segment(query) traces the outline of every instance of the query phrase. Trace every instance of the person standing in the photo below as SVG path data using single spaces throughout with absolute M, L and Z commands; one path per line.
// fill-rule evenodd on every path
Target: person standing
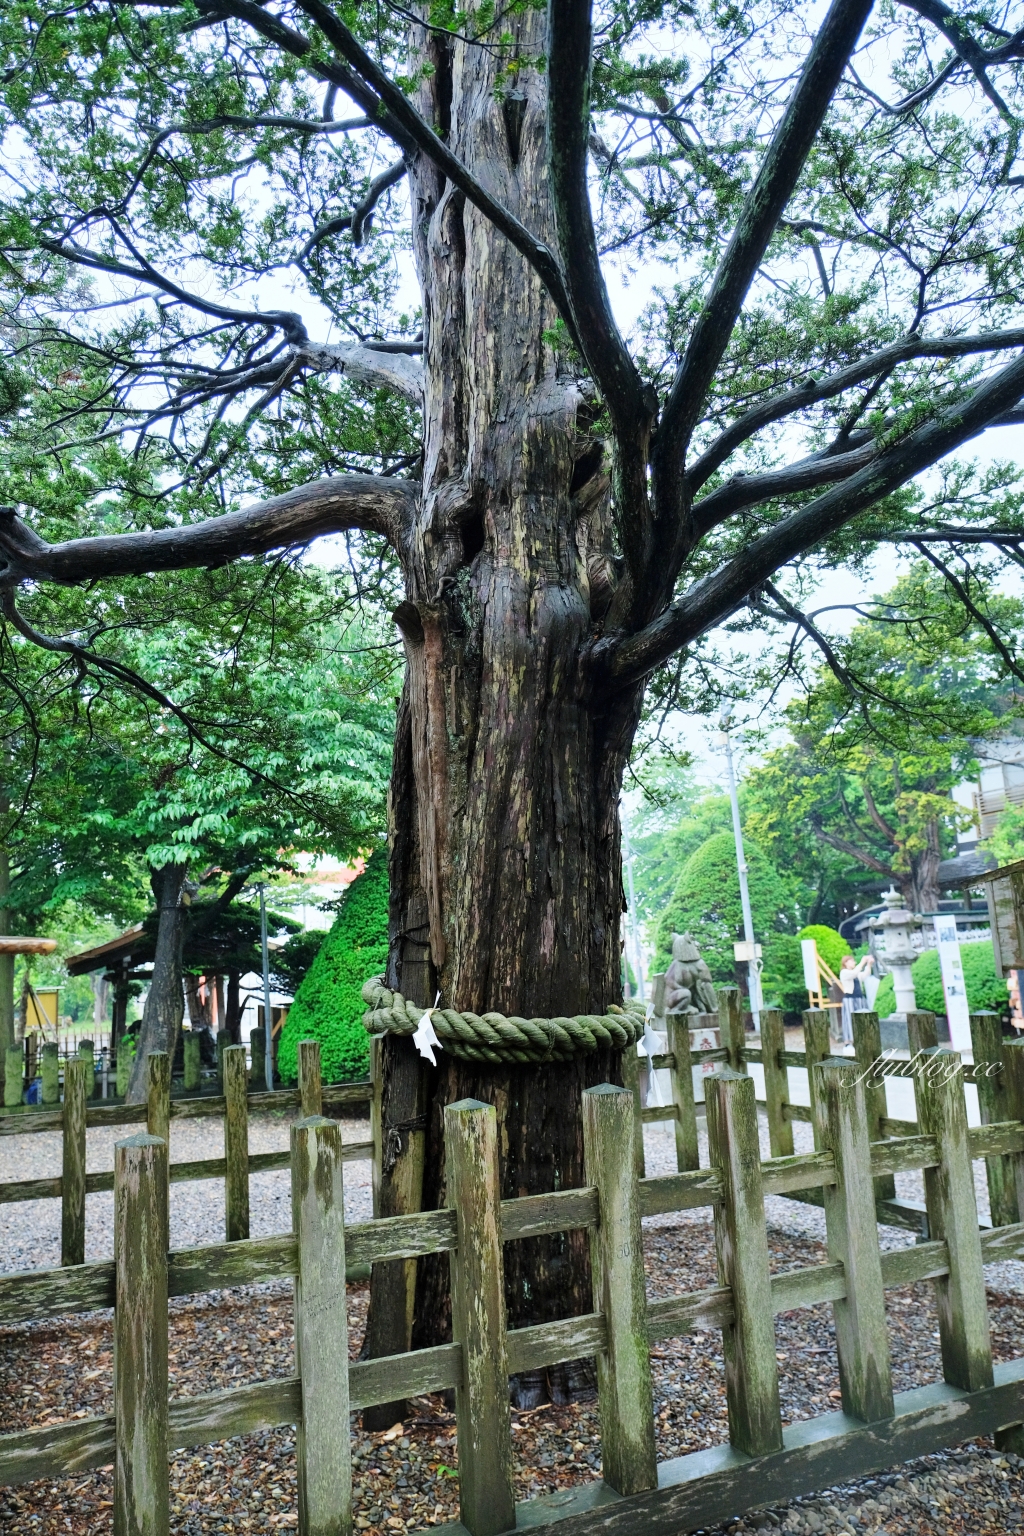
M 863 979 L 874 963 L 874 957 L 869 953 L 859 962 L 851 955 L 843 956 L 838 977 L 839 987 L 842 995 L 841 1018 L 841 1038 L 843 1044 L 853 1044 L 852 1016 L 855 1011 L 865 1011 L 869 1007 Z

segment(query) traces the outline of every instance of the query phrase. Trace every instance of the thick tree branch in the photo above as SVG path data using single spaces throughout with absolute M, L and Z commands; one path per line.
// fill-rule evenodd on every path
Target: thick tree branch
M 751 283 L 793 191 L 872 6 L 872 0 L 834 0 L 805 63 L 799 81 L 744 205 L 704 306 L 695 325 L 667 401 L 655 447 L 655 462 L 667 487 L 681 475 L 686 449 Z
M 644 384 L 615 323 L 601 267 L 591 212 L 587 175 L 590 132 L 590 83 L 592 48 L 591 0 L 550 0 L 548 11 L 548 161 L 559 254 L 583 354 L 608 408 L 615 438 L 613 503 L 626 569 L 634 585 L 642 581 L 649 550 L 649 513 L 647 483 L 648 434 L 657 408 L 656 391 Z
M 618 686 L 636 682 L 673 653 L 733 613 L 753 590 L 789 561 L 808 550 L 976 434 L 1005 411 L 1015 406 L 1024 393 L 1024 356 L 1014 361 L 968 396 L 879 455 L 869 466 L 781 521 L 717 571 L 699 581 L 641 632 L 618 641 L 610 637 L 594 645 L 592 660 Z
M 590 84 L 592 45 L 591 0 L 551 0 L 548 9 L 548 159 L 553 205 L 562 266 L 585 357 L 619 431 L 634 432 L 651 417 L 653 402 L 646 398 L 645 387 L 614 320 L 598 255 L 587 180 L 590 127 Z
M 736 511 L 765 502 L 779 496 L 804 491 L 847 478 L 866 466 L 877 453 L 876 444 L 869 442 L 851 452 L 829 456 L 814 456 L 780 470 L 757 475 L 738 474 L 712 493 L 695 503 L 692 510 L 693 526 L 696 537 L 702 537 Z
M 400 554 L 405 550 L 418 498 L 418 485 L 408 481 L 351 475 L 316 481 L 243 510 L 193 524 L 138 533 L 81 538 L 50 546 L 9 508 L 0 508 L 0 586 L 10 588 L 25 580 L 70 584 L 110 577 L 138 575 L 153 571 L 220 565 L 243 556 L 261 555 L 270 551 L 303 545 L 322 535 L 358 529 L 383 535 Z
M 366 193 L 349 213 L 330 219 L 315 230 L 301 251 L 298 261 L 303 262 L 322 240 L 347 229 L 351 229 L 353 246 L 361 246 L 369 218 L 383 194 L 403 179 L 407 171 L 407 166 L 404 158 L 386 169 L 371 181 Z
M 816 835 L 830 847 L 855 859 L 866 867 L 895 882 L 898 878 L 891 867 L 851 842 L 827 830 L 815 819 L 811 817 L 810 822 Z
M 966 527 L 951 524 L 948 528 L 926 529 L 914 529 L 866 534 L 866 539 L 883 543 L 947 543 L 952 545 L 989 543 L 998 546 L 1014 547 L 1024 543 L 1024 530 Z
M 964 20 L 956 15 L 942 0 L 899 0 L 899 3 L 933 24 L 948 41 L 959 59 L 971 69 L 986 95 L 1003 118 L 1019 131 L 1019 123 L 1003 98 L 992 84 L 987 73 L 988 67 L 1024 56 L 1024 28 L 1020 29 L 996 49 L 985 50 L 970 33 Z
M 687 481 L 692 493 L 696 492 L 737 447 L 764 427 L 837 395 L 902 363 L 924 357 L 948 358 L 1015 349 L 1024 345 L 1024 327 L 1006 331 L 937 338 L 909 337 L 871 354 L 824 380 L 814 380 L 753 406 L 725 429 L 687 473 Z

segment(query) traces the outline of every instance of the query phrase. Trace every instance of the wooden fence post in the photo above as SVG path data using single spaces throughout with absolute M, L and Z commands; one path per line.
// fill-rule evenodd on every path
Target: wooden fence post
M 978 1095 L 980 1119 L 983 1126 L 1011 1119 L 1004 1061 L 1001 1017 L 995 1012 L 972 1013 L 970 1019 L 975 1075 L 974 1079 Z M 1019 1220 L 1014 1161 L 1010 1155 L 996 1155 L 985 1160 L 993 1227 L 1015 1224 Z
M 1004 1078 L 1006 1101 L 1006 1118 L 1024 1123 L 1024 1040 L 1018 1039 L 1005 1042 L 1003 1050 Z M 1024 1153 L 1018 1153 L 1011 1156 L 1011 1166 L 1018 1209 L 1024 1210 Z
M 907 1014 L 908 1041 L 911 1058 L 921 1052 L 938 1048 L 937 1023 L 934 1013 L 926 1011 L 913 1011 Z
M 793 1125 L 786 1112 L 790 1102 L 787 1068 L 781 1064 L 780 1054 L 785 1048 L 784 1020 L 782 1010 L 763 1009 L 760 1014 L 762 1055 L 766 1108 L 772 1157 L 794 1155 Z
M 242 1045 L 226 1047 L 223 1053 L 224 1092 L 225 1098 L 224 1142 L 226 1167 L 225 1182 L 225 1239 L 230 1242 L 247 1239 L 250 1232 L 249 1167 L 246 1048 Z
M 634 1106 L 634 1124 L 633 1147 L 637 1178 L 645 1177 L 645 1155 L 642 1112 L 643 1104 L 640 1081 L 640 1064 L 638 1048 L 634 1045 L 625 1048 L 622 1054 L 622 1068 L 623 1086 L 632 1094 Z
M 59 1045 L 55 1042 L 43 1042 L 41 1054 L 42 1103 L 52 1105 L 59 1103 L 60 1096 L 59 1075 L 60 1066 L 59 1059 Z
M 689 1015 L 670 1013 L 665 1015 L 667 1035 L 667 1051 L 674 1058 L 670 1071 L 670 1081 L 675 1114 L 674 1124 L 677 1168 L 680 1172 L 699 1169 L 699 1143 L 690 1049 Z
M 720 1283 L 732 1287 L 734 1319 L 722 1328 L 730 1440 L 735 1449 L 754 1457 L 782 1449 L 781 1413 L 756 1105 L 753 1080 L 726 1069 L 706 1080 L 708 1134 L 712 1166 L 717 1168 L 723 1181 L 723 1199 L 715 1208 L 715 1231 Z
M 87 1062 L 81 1058 L 69 1058 L 65 1064 L 63 1113 L 62 1117 L 63 1141 L 61 1192 L 61 1265 L 66 1266 L 84 1263 L 86 1210 L 85 1187 L 86 1155 Z
M 147 1130 L 150 1135 L 158 1137 L 169 1145 L 170 1095 L 170 1058 L 167 1052 L 151 1052 L 147 1054 L 146 1067 L 147 1109 Z
M 831 1010 L 806 1009 L 802 1013 L 805 1047 L 805 1058 L 815 1139 L 815 1148 L 818 1148 L 816 1121 L 814 1116 L 815 1106 L 816 1077 L 813 1071 L 814 1066 L 830 1059 L 832 1054 L 831 1029 Z
M 198 1032 L 190 1030 L 183 1033 L 183 1086 L 186 1092 L 196 1092 L 201 1086 L 201 1046 Z
M 301 1106 L 301 1118 L 305 1119 L 322 1115 L 321 1051 L 319 1042 L 315 1040 L 298 1041 L 297 1054 L 298 1078 Z
M 607 1348 L 596 1356 L 604 1481 L 621 1494 L 637 1493 L 658 1486 L 639 1192 L 629 1153 L 632 1134 L 632 1108 L 627 1091 L 607 1084 L 585 1090 L 582 1096 L 586 1183 L 598 1187 L 599 1225 L 589 1233 L 595 1311 L 603 1312 L 607 1327 Z
M 1017 1039 L 1003 1043 L 1003 1079 L 1005 1098 L 1005 1118 L 1024 1123 L 1024 1040 Z M 1019 1421 L 996 1430 L 994 1438 L 997 1449 L 1019 1455 L 1024 1454 L 1024 1425 Z M 1024 1152 L 1010 1155 L 1009 1161 L 1013 1190 L 1018 1210 L 1024 1210 Z
M 914 1011 L 907 1014 L 908 1041 L 911 1063 L 911 1077 L 914 1088 L 916 1112 L 919 1124 L 921 1120 L 920 1097 L 918 1090 L 921 1074 L 915 1067 L 916 1058 L 921 1057 L 923 1053 L 938 1048 L 937 1027 L 934 1013 L 922 1011 Z
M 318 1116 L 304 1118 L 291 1127 L 291 1172 L 293 1225 L 298 1245 L 298 1272 L 295 1282 L 295 1349 L 302 1401 L 302 1418 L 297 1430 L 299 1527 L 300 1536 L 347 1536 L 352 1527 L 351 1453 L 350 1448 L 343 1175 L 340 1125 L 335 1121 Z
M 880 1061 L 882 1053 L 880 1023 L 877 1011 L 854 1011 L 852 1018 L 854 1052 L 859 1071 L 863 1079 L 869 1143 L 883 1139 L 882 1123 L 888 1114 L 885 1080 L 876 1069 L 876 1063 Z M 874 1182 L 876 1200 L 891 1200 L 896 1198 L 894 1175 L 879 1175 Z
M 728 1052 L 728 1065 L 734 1072 L 746 1073 L 746 1066 L 743 1051 L 745 1040 L 744 1018 L 740 990 L 736 987 L 717 987 L 719 1025 L 721 1044 Z
M 817 1144 L 835 1156 L 836 1183 L 823 1188 L 829 1260 L 843 1263 L 847 1295 L 833 1304 L 843 1411 L 868 1423 L 894 1416 L 894 1409 L 883 1283 L 876 1220 L 874 1184 L 871 1175 L 866 1094 L 859 1063 L 835 1061 L 817 1064 L 812 1070 L 817 1079 L 815 1101 Z
M 427 1117 L 431 1069 L 407 1037 L 388 1035 L 382 1043 L 382 1058 L 388 1061 L 386 1100 L 382 1098 L 381 1163 L 382 1175 L 378 1200 L 378 1213 L 381 1218 L 415 1213 L 422 1209 Z M 417 1264 L 416 1259 L 400 1259 L 372 1265 L 371 1302 L 364 1349 L 370 1359 L 407 1351 L 410 1345 L 414 1311 Z M 404 1418 L 407 1410 L 403 1399 L 366 1408 L 361 1419 L 365 1431 L 383 1431 Z
M 457 1249 L 451 1256 L 452 1334 L 463 1350 L 462 1385 L 455 1390 L 460 1488 L 460 1519 L 472 1536 L 491 1536 L 514 1528 L 515 1512 L 508 1377 L 496 1112 L 493 1106 L 469 1098 L 444 1107 L 447 1202 L 457 1215 Z
M 992 1385 L 993 1371 L 980 1238 L 967 1125 L 962 1069 L 958 1052 L 933 1047 L 925 1052 L 917 1080 L 917 1098 L 921 1133 L 937 1138 L 940 1164 L 924 1171 L 926 1201 L 931 1237 L 947 1242 L 950 1274 L 934 1281 L 944 1379 L 961 1390 L 972 1391 Z
M 114 1536 L 167 1536 L 169 1529 L 168 1420 L 167 1203 L 167 1143 L 147 1133 L 139 1133 L 115 1145 L 115 1259 L 114 1380 L 115 1448 Z

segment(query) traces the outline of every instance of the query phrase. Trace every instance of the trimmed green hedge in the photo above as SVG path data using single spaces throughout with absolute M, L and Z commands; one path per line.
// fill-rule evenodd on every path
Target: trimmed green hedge
M 278 1068 L 282 1081 L 290 1083 L 297 1079 L 297 1045 L 302 1038 L 320 1041 L 322 1078 L 327 1082 L 351 1081 L 366 1076 L 369 1063 L 369 1038 L 361 1021 L 365 1008 L 360 991 L 366 979 L 385 970 L 388 951 L 388 871 L 386 850 L 378 850 L 372 855 L 365 870 L 349 888 L 336 919 L 296 993 L 278 1047 Z
M 969 1006 L 972 1011 L 990 1010 L 1001 1013 L 1008 1007 L 1008 994 L 1005 979 L 996 976 L 991 940 L 961 944 L 961 955 Z M 920 1010 L 945 1015 L 946 1007 L 942 988 L 940 962 L 937 949 L 928 949 L 913 963 L 912 970 L 917 1006 Z M 895 1011 L 895 997 L 892 974 L 882 978 L 874 1005 L 881 1019 Z
M 715 983 L 733 984 L 737 976 L 732 944 L 742 933 L 742 909 L 733 833 L 723 832 L 712 835 L 692 854 L 683 867 L 673 895 L 657 926 L 655 970 L 664 970 L 671 961 L 672 933 L 689 933 L 710 969 Z M 769 947 L 777 931 L 785 928 L 791 906 L 789 884 L 755 842 L 745 842 L 749 890 L 755 936 L 763 945 L 767 963 Z

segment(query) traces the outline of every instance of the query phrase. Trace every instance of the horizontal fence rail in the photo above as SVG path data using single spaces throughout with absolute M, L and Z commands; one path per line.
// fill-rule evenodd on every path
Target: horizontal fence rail
M 329 1085 L 321 1083 L 319 1052 L 311 1049 L 313 1042 L 299 1042 L 299 1085 L 293 1090 L 249 1092 L 245 1046 L 227 1046 L 221 1054 L 224 1094 L 174 1100 L 170 1094 L 170 1064 L 166 1053 L 151 1053 L 147 1059 L 147 1103 L 134 1105 L 87 1104 L 89 1064 L 85 1058 L 69 1059 L 65 1068 L 63 1105 L 57 1110 L 26 1109 L 0 1117 L 0 1134 L 10 1135 L 59 1130 L 62 1134 L 62 1174 L 54 1177 L 0 1183 L 0 1205 L 39 1199 L 60 1199 L 62 1206 L 61 1265 L 82 1266 L 85 1252 L 86 1195 L 114 1191 L 115 1171 L 86 1172 L 86 1132 L 91 1128 L 140 1126 L 167 1141 L 174 1120 L 216 1117 L 224 1120 L 225 1157 L 168 1163 L 167 1176 L 170 1183 L 209 1179 L 225 1179 L 225 1234 L 230 1241 L 249 1237 L 249 1178 L 255 1174 L 288 1169 L 291 1165 L 291 1151 L 248 1152 L 248 1115 L 256 1109 L 299 1109 L 304 1116 L 351 1104 L 373 1103 L 376 1090 L 373 1080 Z M 378 1140 L 342 1143 L 342 1159 L 378 1161 Z

